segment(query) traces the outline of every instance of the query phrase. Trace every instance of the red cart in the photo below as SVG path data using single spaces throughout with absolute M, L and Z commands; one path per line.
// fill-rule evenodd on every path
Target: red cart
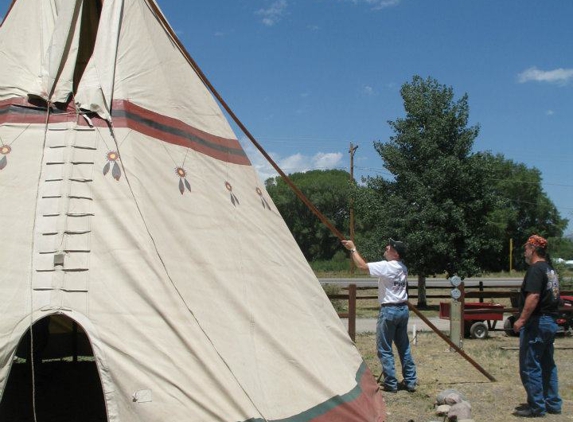
M 573 327 L 573 296 L 561 296 L 560 310 L 559 315 L 556 321 L 558 325 L 558 334 L 572 335 Z M 519 334 L 514 332 L 513 325 L 518 317 L 517 312 L 507 318 L 504 323 L 504 330 L 508 336 L 518 336 Z M 512 306 L 516 309 L 518 306 L 518 293 L 514 293 L 510 298 Z
M 476 339 L 483 339 L 487 337 L 490 330 L 494 330 L 498 321 L 502 321 L 503 319 L 503 305 L 499 304 L 475 302 L 465 302 L 464 307 L 464 336 Z M 439 315 L 440 319 L 450 319 L 450 302 L 440 302 Z

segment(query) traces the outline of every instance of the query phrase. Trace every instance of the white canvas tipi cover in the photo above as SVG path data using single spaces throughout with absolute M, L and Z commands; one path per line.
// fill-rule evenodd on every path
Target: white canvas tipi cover
M 383 403 L 375 382 L 265 190 L 215 100 L 186 59 L 152 0 L 15 0 L 0 29 L 0 339 L 0 393 L 4 393 L 18 344 L 32 323 L 50 315 L 63 315 L 76 322 L 85 332 L 91 344 L 103 392 L 107 419 L 114 422 L 149 421 L 282 421 L 381 421 L 384 417 Z

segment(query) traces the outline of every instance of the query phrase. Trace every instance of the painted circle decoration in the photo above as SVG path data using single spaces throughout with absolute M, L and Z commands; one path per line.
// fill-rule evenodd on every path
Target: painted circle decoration
M 226 189 L 231 192 L 232 191 L 232 187 L 230 183 L 229 182 L 225 182 Z
M 110 161 L 116 161 L 119 157 L 117 152 L 115 151 L 109 151 L 107 155 L 107 159 Z
M 262 192 L 260 188 L 258 187 L 257 186 L 256 191 L 259 196 L 262 196 Z
M 11 151 L 11 147 L 8 145 L 4 145 L 0 147 L 0 153 L 4 155 L 6 155 L 10 153 Z
M 186 170 L 181 167 L 177 167 L 176 169 L 176 173 L 182 178 L 186 177 Z

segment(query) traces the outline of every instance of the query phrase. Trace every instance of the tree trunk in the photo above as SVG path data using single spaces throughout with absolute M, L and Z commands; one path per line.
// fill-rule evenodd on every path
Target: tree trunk
M 420 308 L 427 308 L 426 289 L 426 279 L 425 275 L 418 275 L 418 300 L 417 307 Z

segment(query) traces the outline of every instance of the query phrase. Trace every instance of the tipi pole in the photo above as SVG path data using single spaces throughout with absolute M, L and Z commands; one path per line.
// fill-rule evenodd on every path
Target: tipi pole
M 149 4 L 163 25 L 186 59 L 204 83 L 233 120 L 250 140 L 253 144 L 272 166 L 294 192 L 331 232 L 341 240 L 346 240 L 345 236 L 331 223 L 299 189 L 274 161 L 239 119 L 213 86 L 182 44 L 154 2 L 150 0 Z
M 4 21 L 8 16 L 16 1 L 17 0 L 12 0 L 12 1 L 4 17 L 4 20 L 0 22 L 0 27 L 1 27 Z
M 440 337 L 467 361 L 472 365 L 492 382 L 498 381 L 469 356 L 458 346 L 453 342 L 445 335 L 424 315 L 413 305 L 408 301 L 408 307 L 426 324 Z
M 298 188 L 274 161 L 239 119 L 207 78 L 193 58 L 189 54 L 176 35 L 157 6 L 154 1 L 148 1 L 149 5 L 154 12 L 181 52 L 200 78 L 233 120 L 259 151 L 267 160 L 293 191 L 334 235 L 340 240 L 346 240 L 346 238 L 312 203 Z M 439 330 L 412 305 L 408 303 L 409 308 L 413 310 L 417 315 L 421 317 L 428 326 L 437 333 L 467 360 L 491 381 L 495 381 L 495 378 L 490 375 L 458 347 L 447 339 Z

